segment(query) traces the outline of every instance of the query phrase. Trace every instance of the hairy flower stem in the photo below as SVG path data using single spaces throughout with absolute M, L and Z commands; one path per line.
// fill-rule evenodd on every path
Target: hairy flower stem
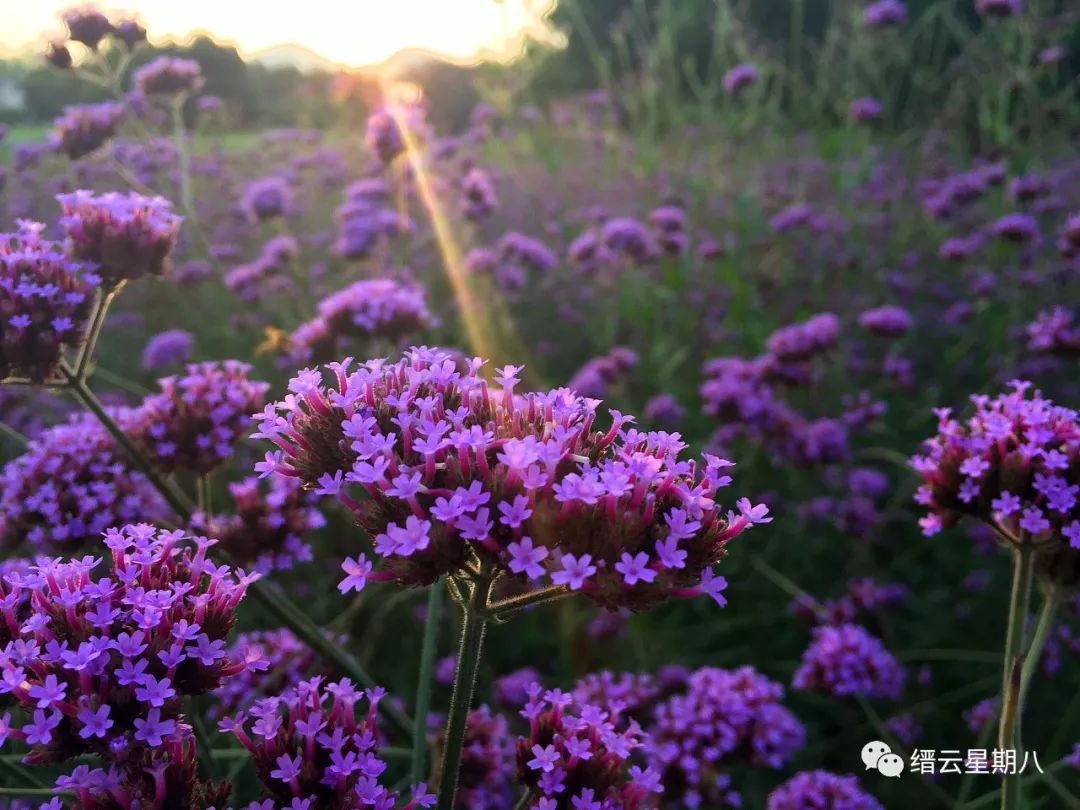
M 317 625 L 275 585 L 264 579 L 253 581 L 247 591 L 265 609 L 287 627 L 317 655 L 345 675 L 368 688 L 374 687 L 376 682 L 353 657 L 325 635 Z M 79 377 L 66 363 L 60 368 L 67 381 L 67 388 L 97 419 L 125 450 L 135 465 L 162 496 L 186 527 L 190 519 L 191 511 L 172 486 L 156 472 L 145 457 L 109 414 L 83 378 Z M 412 735 L 413 723 L 403 712 L 385 700 L 380 707 L 404 735 Z M 215 555 L 228 564 L 232 564 L 227 555 L 217 550 Z
M 437 810 L 454 810 L 459 771 L 469 711 L 471 706 L 488 620 L 486 613 L 493 580 L 490 576 L 482 576 L 472 582 L 472 592 L 464 609 L 459 651 L 446 731 L 439 783 Z
M 430 705 L 439 628 L 442 616 L 445 586 L 443 578 L 438 578 L 429 588 L 425 626 L 421 650 L 414 719 L 413 742 L 410 771 L 410 782 L 414 784 L 424 780 L 426 775 L 428 749 L 427 732 L 427 718 Z
M 1014 553 L 1014 574 L 1010 601 L 1003 666 L 1002 705 L 997 745 L 1002 749 L 1015 748 L 1019 742 L 1019 731 L 1022 713 L 1023 692 L 1018 671 L 1018 657 L 1022 655 L 1025 625 L 1030 601 L 1033 568 L 1032 561 L 1033 552 L 1030 541 L 1023 536 L 1020 546 Z M 1020 810 L 1022 795 L 1019 773 L 1004 775 L 1001 810 Z
M 532 606 L 544 604 L 559 600 L 567 596 L 570 592 L 566 586 L 552 586 L 489 603 L 487 609 L 492 618 L 500 620 L 515 612 Z

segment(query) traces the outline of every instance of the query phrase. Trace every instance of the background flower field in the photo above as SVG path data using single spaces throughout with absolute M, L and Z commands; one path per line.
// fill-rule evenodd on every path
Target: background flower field
M 461 117 L 438 112 L 438 90 L 383 77 L 361 124 L 240 131 L 194 60 L 148 52 L 143 27 L 124 15 L 74 9 L 47 62 L 102 93 L 65 111 L 49 129 L 15 126 L 0 147 L 0 455 L 0 800 L 12 807 L 512 808 L 1080 808 L 1080 478 L 1080 190 L 1077 12 L 1066 3 L 999 0 L 768 5 L 718 3 L 637 3 L 606 17 L 595 3 L 562 3 L 566 49 L 529 48 L 515 64 L 477 69 L 480 101 Z M 880 775 L 859 757 L 870 740 L 883 740 L 908 763 L 919 750 L 1013 749 L 1036 753 L 1043 772 Z

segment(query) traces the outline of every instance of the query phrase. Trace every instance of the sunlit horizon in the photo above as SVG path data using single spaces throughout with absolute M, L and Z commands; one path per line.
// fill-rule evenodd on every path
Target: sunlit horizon
M 112 18 L 136 17 L 147 28 L 152 42 L 185 41 L 204 33 L 220 42 L 233 45 L 246 59 L 283 46 L 299 46 L 342 68 L 376 67 L 407 51 L 421 51 L 454 62 L 507 61 L 517 56 L 529 40 L 558 46 L 561 36 L 547 21 L 558 0 L 404 0 L 360 0 L 349 7 L 329 0 L 309 0 L 300 7 L 292 3 L 277 9 L 249 0 L 226 2 L 219 0 L 133 0 L 124 4 L 97 4 Z M 74 4 L 49 0 L 29 4 L 0 0 L 0 14 L 6 23 L 0 34 L 0 48 L 17 52 L 40 48 L 65 30 L 58 14 Z

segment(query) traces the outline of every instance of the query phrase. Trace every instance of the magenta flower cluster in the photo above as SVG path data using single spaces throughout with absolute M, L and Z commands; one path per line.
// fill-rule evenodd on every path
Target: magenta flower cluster
M 121 807 L 161 805 L 165 798 L 181 803 L 210 788 L 197 785 L 193 733 L 182 713 L 185 697 L 209 692 L 249 665 L 246 659 L 232 660 L 226 654 L 225 641 L 246 588 L 255 577 L 217 566 L 206 557 L 213 542 L 201 537 L 189 542 L 181 532 L 163 532 L 143 523 L 109 530 L 104 537 L 111 566 L 104 570 L 101 559 L 90 556 L 69 561 L 42 559 L 25 574 L 9 573 L 0 587 L 0 693 L 25 711 L 27 722 L 16 727 L 9 712 L 0 716 L 0 744 L 16 739 L 30 746 L 28 764 L 61 763 L 87 754 L 96 757 L 100 768 L 81 766 L 57 780 L 57 788 L 74 791 L 84 807 L 98 806 L 94 794 L 105 793 Z
M 202 474 L 211 472 L 231 457 L 236 443 L 251 428 L 251 414 L 262 408 L 269 383 L 249 379 L 250 365 L 238 360 L 190 364 L 184 374 L 162 378 L 159 382 L 162 392 L 148 396 L 137 410 L 135 422 L 130 429 L 136 442 L 155 466 L 166 472 L 181 470 Z
M 199 63 L 194 60 L 176 57 L 161 56 L 136 69 L 132 74 L 131 79 L 132 86 L 139 95 L 146 97 L 182 98 L 198 92 L 205 83 Z
M 276 477 L 270 480 L 265 492 L 260 491 L 259 478 L 249 477 L 229 484 L 228 490 L 232 500 L 228 513 L 215 515 L 196 514 L 193 518 L 194 531 L 216 537 L 232 560 L 262 573 L 289 569 L 298 563 L 312 560 L 312 550 L 304 537 L 325 525 L 325 519 L 316 506 L 317 496 L 303 489 L 296 479 Z
M 317 317 L 295 329 L 291 339 L 292 359 L 298 362 L 327 362 L 351 341 L 396 341 L 432 326 L 434 319 L 427 307 L 423 287 L 383 278 L 359 281 L 326 297 L 317 306 Z
M 232 734 L 248 750 L 270 804 L 297 810 L 332 808 L 343 810 L 412 810 L 434 806 L 435 797 L 427 793 L 423 783 L 413 788 L 411 800 L 399 806 L 399 793 L 382 784 L 387 765 L 378 755 L 377 705 L 386 696 L 383 689 L 358 690 L 348 678 L 326 683 L 318 677 L 303 681 L 278 696 L 258 700 L 250 709 L 220 721 L 220 730 Z
M 77 160 L 95 152 L 116 135 L 118 128 L 124 117 L 123 106 L 115 102 L 103 102 L 96 104 L 77 105 L 65 107 L 63 115 L 55 120 L 53 136 L 57 149 L 73 160 Z
M 169 513 L 162 499 L 143 474 L 132 468 L 124 452 L 109 433 L 89 414 L 80 414 L 59 425 L 44 431 L 31 441 L 23 454 L 8 462 L 0 472 L 0 545 L 11 550 L 26 541 L 36 550 L 47 553 L 83 548 L 98 540 L 105 529 L 130 522 L 162 519 Z M 132 411 L 115 411 L 113 416 L 121 426 L 129 425 L 134 417 Z
M 814 629 L 812 639 L 792 680 L 792 686 L 799 690 L 820 692 L 843 697 L 852 695 L 893 700 L 900 698 L 907 673 L 880 641 L 860 626 L 852 624 L 839 625 L 822 625 Z
M 0 234 L 0 378 L 23 377 L 39 383 L 55 374 L 65 349 L 76 349 L 83 340 L 86 322 L 92 308 L 94 288 L 101 282 L 99 276 L 81 263 L 70 259 L 63 245 L 41 238 L 42 225 L 24 222 L 16 233 Z
M 706 667 L 693 672 L 687 680 L 684 689 L 656 707 L 653 722 L 646 725 L 645 757 L 651 768 L 661 775 L 665 803 L 680 803 L 687 807 L 719 807 L 731 802 L 731 792 L 722 776 L 735 765 L 745 764 L 776 769 L 782 767 L 805 742 L 805 731 L 794 715 L 780 703 L 784 693 L 783 687 L 750 667 L 728 670 Z
M 445 351 L 418 347 L 394 364 L 374 360 L 353 370 L 349 361 L 330 364 L 331 385 L 318 370 L 305 370 L 290 383 L 291 397 L 265 409 L 257 435 L 278 445 L 258 470 L 297 478 L 320 493 L 338 496 L 373 539 L 384 569 L 376 573 L 365 556 L 346 561 L 342 589 L 362 589 L 369 579 L 390 579 L 406 585 L 420 585 L 461 569 L 472 555 L 527 582 L 547 583 L 582 592 L 601 605 L 644 607 L 666 597 L 707 593 L 722 604 L 725 581 L 712 572 L 729 541 L 754 523 L 768 521 L 766 508 L 741 499 L 738 512 L 722 513 L 712 496 L 730 482 L 726 461 L 709 455 L 701 466 L 677 458 L 685 446 L 676 435 L 629 430 L 632 419 L 614 411 L 607 431 L 593 431 L 597 402 L 579 397 L 567 389 L 517 394 L 519 367 L 500 368 L 495 378 L 503 390 L 492 389 L 480 375 L 484 360 L 470 360 L 463 371 Z
M 840 775 L 821 770 L 802 771 L 774 790 L 767 799 L 766 810 L 842 810 L 884 810 L 881 804 L 872 796 L 863 791 L 854 776 Z
M 532 790 L 537 799 L 529 810 L 642 810 L 657 807 L 657 796 L 662 790 L 658 773 L 651 768 L 629 765 L 628 761 L 643 742 L 641 727 L 631 720 L 624 730 L 619 730 L 619 713 L 588 704 L 577 704 L 570 694 L 557 690 L 544 691 L 538 683 L 529 688 L 529 699 L 520 714 L 529 722 L 529 735 L 519 737 L 516 744 L 517 781 Z
M 1016 544 L 1026 536 L 1039 544 L 1059 542 L 1080 550 L 1080 424 L 1075 410 L 1056 405 L 1032 390 L 1029 382 L 1013 381 L 1010 391 L 993 398 L 981 394 L 972 397 L 976 412 L 963 422 L 952 418 L 950 409 L 939 409 L 938 434 L 926 442 L 923 454 L 915 456 L 910 463 L 923 479 L 915 499 L 929 510 L 920 523 L 926 536 L 955 524 L 962 515 L 973 516 L 996 528 L 1001 536 Z
M 124 281 L 148 275 L 164 275 L 169 269 L 169 256 L 177 241 L 181 218 L 173 213 L 170 202 L 160 197 L 148 198 L 136 193 L 111 192 L 98 195 L 85 189 L 57 196 L 63 215 L 60 221 L 65 231 L 73 259 L 93 264 L 107 286 L 112 288 Z

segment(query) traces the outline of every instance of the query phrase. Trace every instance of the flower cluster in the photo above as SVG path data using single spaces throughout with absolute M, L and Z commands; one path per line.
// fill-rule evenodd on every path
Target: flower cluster
M 778 769 L 804 744 L 805 730 L 792 713 L 780 704 L 784 688 L 749 667 L 728 670 L 706 667 L 693 672 L 687 680 L 684 693 L 675 694 L 656 708 L 654 721 L 646 726 L 648 734 L 644 750 L 647 762 L 661 776 L 666 801 L 680 801 L 687 807 L 718 807 L 730 800 L 730 793 L 720 776 L 738 762 Z
M 724 91 L 730 96 L 737 96 L 760 79 L 760 72 L 755 65 L 743 63 L 730 68 L 723 77 L 722 82 Z
M 84 807 L 96 807 L 93 792 L 110 793 L 121 806 L 161 805 L 167 795 L 170 807 L 203 806 L 206 795 L 220 795 L 221 787 L 197 783 L 193 733 L 181 713 L 185 697 L 209 692 L 246 667 L 249 661 L 228 659 L 224 641 L 234 621 L 236 608 L 252 579 L 215 566 L 206 556 L 212 541 L 200 537 L 189 543 L 180 532 L 160 532 L 142 523 L 107 531 L 104 538 L 112 567 L 92 578 L 102 560 L 91 556 L 69 562 L 42 559 L 24 575 L 9 573 L 0 589 L 4 618 L 0 633 L 0 692 L 26 712 L 28 722 L 16 729 L 9 713 L 2 716 L 0 740 L 21 740 L 32 748 L 25 761 L 32 764 L 60 763 L 83 755 L 96 755 L 107 771 L 81 767 L 57 781 L 57 788 L 73 790 Z
M 377 340 L 394 342 L 431 326 L 434 320 L 427 308 L 423 287 L 402 283 L 389 279 L 374 279 L 357 282 L 323 299 L 318 305 L 316 318 L 298 327 L 291 337 L 292 358 L 298 362 L 325 362 L 334 357 L 342 346 L 351 340 Z
M 194 346 L 194 337 L 190 332 L 180 329 L 170 329 L 154 335 L 147 343 L 142 352 L 141 363 L 143 369 L 149 371 L 156 371 L 181 364 L 189 360 Z
M 166 517 L 168 510 L 145 476 L 130 467 L 126 456 L 109 433 L 89 414 L 80 414 L 57 426 L 43 432 L 30 442 L 24 453 L 6 464 L 0 474 L 0 546 L 13 548 L 25 542 L 44 552 L 79 549 L 96 541 L 107 528 L 137 520 L 154 520 Z M 132 421 L 132 411 L 117 411 L 112 414 L 123 427 Z
M 62 18 L 68 30 L 68 36 L 72 41 L 80 43 L 95 51 L 103 39 L 113 31 L 113 26 L 105 15 L 92 5 L 70 8 L 62 13 Z
M 416 105 L 393 104 L 379 109 L 372 113 L 367 122 L 365 134 L 365 141 L 370 151 L 384 164 L 389 164 L 407 149 L 407 137 L 417 142 L 425 141 L 429 134 L 423 108 Z
M 123 106 L 115 102 L 103 102 L 98 104 L 89 104 L 69 106 L 65 107 L 63 115 L 55 120 L 53 137 L 58 149 L 73 161 L 95 152 L 116 135 L 117 130 L 124 116 Z
M 173 98 L 187 96 L 198 92 L 204 83 L 200 64 L 194 60 L 175 57 L 161 56 L 136 69 L 131 76 L 132 85 L 138 93 L 144 97 L 160 97 Z
M 856 777 L 839 775 L 821 770 L 800 772 L 774 790 L 768 797 L 766 810 L 885 810 L 875 798 L 861 790 Z
M 240 203 L 242 211 L 253 221 L 262 221 L 285 216 L 291 211 L 293 205 L 291 185 L 283 177 L 268 177 L 251 182 L 245 190 Z
M 62 245 L 41 238 L 42 225 L 23 222 L 18 233 L 0 234 L 0 378 L 23 377 L 39 382 L 49 378 L 56 370 L 65 348 L 74 349 L 82 342 L 85 324 L 92 308 L 94 287 L 100 282 L 99 277 L 68 257 Z
M 823 625 L 814 629 L 812 641 L 803 656 L 801 665 L 793 676 L 792 684 L 795 689 L 822 692 L 838 696 L 861 695 L 870 698 L 898 699 L 906 678 L 906 672 L 879 640 L 857 624 L 840 625 Z
M 912 325 L 912 317 L 905 309 L 895 306 L 885 306 L 865 311 L 859 317 L 859 324 L 869 331 L 877 335 L 890 338 L 897 338 L 907 333 Z
M 412 224 L 405 214 L 396 210 L 388 204 L 390 189 L 386 182 L 377 178 L 359 180 L 346 188 L 343 202 L 336 213 L 339 226 L 336 250 L 343 258 L 358 259 L 366 258 L 380 245 L 390 238 L 411 232 Z
M 301 681 L 320 671 L 318 657 L 288 629 L 238 633 L 228 651 L 229 657 L 247 659 L 251 664 L 241 673 L 225 681 L 213 692 L 217 704 L 212 710 L 214 716 L 222 717 L 232 715 L 249 707 L 258 700 L 280 694 L 296 687 Z
M 908 14 L 906 6 L 899 0 L 876 0 L 864 8 L 863 16 L 866 26 L 873 29 L 877 29 L 900 25 L 906 22 Z
M 952 419 L 950 409 L 940 409 L 938 434 L 926 442 L 924 454 L 913 457 L 911 464 L 924 480 L 915 497 L 930 513 L 919 522 L 928 537 L 953 524 L 963 515 L 970 515 L 996 527 L 1003 536 L 1017 543 L 1026 535 L 1037 542 L 1063 541 L 1080 549 L 1080 427 L 1076 411 L 1056 405 L 1036 392 L 1027 397 L 1032 384 L 1015 380 L 1011 391 L 992 399 L 984 395 L 972 396 L 976 411 L 965 423 Z
M 625 379 L 638 363 L 638 356 L 631 348 L 616 345 L 605 355 L 593 358 L 575 373 L 568 383 L 568 387 L 582 396 L 593 398 L 602 398 L 608 395 L 609 389 Z
M 221 362 L 208 362 L 188 365 L 184 374 L 160 379 L 161 392 L 147 397 L 137 411 L 137 420 L 130 430 L 136 442 L 156 466 L 167 473 L 182 469 L 204 475 L 218 467 L 231 456 L 236 442 L 245 435 L 251 424 L 251 415 L 263 407 L 265 394 L 269 387 L 268 383 L 248 379 L 251 365 L 233 360 Z
M 315 506 L 317 496 L 303 490 L 297 479 L 278 477 L 271 479 L 267 493 L 260 492 L 258 477 L 250 477 L 228 484 L 233 503 L 228 514 L 208 516 L 200 513 L 193 516 L 193 530 L 216 537 L 232 560 L 263 573 L 292 568 L 296 563 L 311 560 L 311 549 L 303 537 L 326 524 L 322 514 Z
M 288 290 L 293 286 L 292 278 L 285 272 L 291 263 L 300 256 L 300 246 L 296 238 L 288 235 L 280 235 L 272 238 L 265 243 L 257 256 L 253 261 L 231 267 L 225 274 L 224 279 L 226 286 L 243 302 L 253 302 L 258 300 L 266 293 L 273 290 L 277 291 Z
M 334 381 L 328 386 L 320 372 L 306 369 L 290 383 L 291 397 L 266 409 L 257 435 L 278 445 L 256 469 L 298 478 L 321 493 L 335 495 L 351 509 L 358 523 L 373 539 L 386 568 L 374 575 L 368 559 L 346 560 L 344 588 L 362 588 L 368 579 L 390 579 L 406 585 L 422 585 L 462 569 L 471 554 L 526 581 L 549 583 L 582 592 L 603 606 L 643 608 L 666 597 L 708 594 L 722 604 L 725 581 L 711 569 L 724 555 L 728 541 L 756 522 L 768 522 L 767 509 L 741 498 L 738 513 L 723 514 L 713 499 L 716 490 L 730 483 L 726 461 L 709 455 L 701 466 L 677 458 L 685 446 L 676 435 L 624 429 L 632 420 L 615 411 L 608 431 L 593 431 L 597 401 L 580 398 L 567 389 L 515 394 L 520 368 L 504 367 L 495 376 L 503 390 L 492 390 L 479 373 L 484 360 L 471 360 L 463 372 L 446 351 L 418 347 L 394 364 L 374 360 L 352 371 L 350 361 L 328 365 Z
M 897 606 L 907 601 L 911 594 L 907 587 L 898 583 L 880 583 L 870 578 L 861 578 L 848 581 L 847 592 L 843 597 L 819 603 L 807 595 L 794 599 L 791 605 L 792 612 L 809 625 L 823 624 L 838 625 L 851 624 Z
M 558 810 L 611 808 L 615 810 L 643 810 L 657 806 L 656 794 L 662 791 L 658 772 L 632 765 L 626 772 L 627 759 L 643 744 L 643 735 L 637 723 L 632 721 L 624 731 L 617 731 L 618 715 L 589 704 L 577 704 L 569 694 L 556 690 L 544 693 L 539 684 L 533 684 L 529 691 L 529 699 L 521 713 L 529 722 L 529 734 L 518 738 L 516 746 L 517 780 L 539 797 L 530 810 Z
M 516 231 L 510 231 L 503 235 L 495 247 L 478 247 L 470 250 L 464 259 L 464 266 L 470 273 L 492 276 L 499 287 L 506 292 L 522 289 L 532 276 L 548 273 L 558 265 L 558 258 L 542 241 Z
M 802 322 L 779 329 L 768 338 L 766 345 L 769 352 L 772 356 L 783 362 L 802 362 L 827 351 L 835 346 L 838 338 L 839 328 L 838 318 L 833 313 L 822 313 Z
M 494 210 L 497 204 L 497 199 L 494 185 L 489 174 L 479 168 L 471 168 L 462 179 L 462 192 L 464 214 L 466 218 L 472 221 L 479 221 L 488 217 Z
M 283 807 L 359 810 L 372 807 L 384 810 L 397 807 L 399 795 L 380 782 L 387 765 L 378 755 L 377 705 L 386 693 L 380 689 L 358 690 L 348 678 L 325 684 L 317 677 L 299 683 L 279 696 L 259 700 L 247 710 L 220 722 L 220 730 L 233 734 L 251 754 L 257 774 L 268 796 Z M 399 809 L 406 810 L 433 806 L 434 800 L 421 784 L 414 789 L 412 799 Z M 366 711 L 359 711 L 366 698 Z
M 511 735 L 506 718 L 501 715 L 493 714 L 487 706 L 482 706 L 469 713 L 460 767 L 456 806 L 462 810 L 502 810 L 513 805 L 512 775 L 514 768 L 514 739 Z
M 85 189 L 57 196 L 64 214 L 60 221 L 69 240 L 71 253 L 74 258 L 94 265 L 108 287 L 114 287 L 123 281 L 150 275 L 164 275 L 169 268 L 169 256 L 176 244 L 182 219 L 174 214 L 168 201 L 160 197 L 148 198 L 133 192 L 128 194 L 112 192 L 98 195 Z
M 1034 352 L 1068 356 L 1080 356 L 1080 323 L 1076 323 L 1074 312 L 1064 307 L 1058 306 L 1039 313 L 1035 320 L 1027 327 L 1028 349 Z

